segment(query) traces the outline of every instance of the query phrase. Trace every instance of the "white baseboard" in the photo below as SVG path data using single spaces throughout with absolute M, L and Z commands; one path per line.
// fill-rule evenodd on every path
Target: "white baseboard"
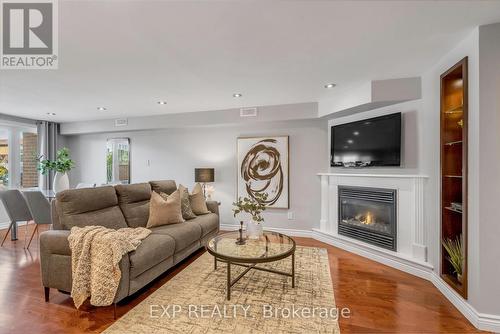
M 397 255 L 393 252 L 385 250 L 353 240 L 346 238 L 323 232 L 314 228 L 312 237 L 315 239 L 356 254 L 362 256 L 391 267 L 425 279 L 430 280 L 433 270 L 433 266 L 428 263 L 419 261 L 415 259 L 407 258 Z
M 312 231 L 312 238 L 367 258 L 402 271 L 427 280 L 433 283 L 436 288 L 478 329 L 500 333 L 500 316 L 490 314 L 480 313 L 449 286 L 445 282 L 433 269 L 432 265 L 412 259 L 406 259 L 400 256 L 396 256 L 390 252 L 346 238 L 336 236 L 314 229 Z
M 265 230 L 282 233 L 290 236 L 301 237 L 312 237 L 313 232 L 310 230 L 289 229 L 281 228 L 265 227 Z M 230 231 L 239 229 L 239 225 L 233 224 L 220 224 L 220 229 Z
M 440 277 L 438 273 L 434 272 L 430 280 L 443 295 L 478 329 L 498 333 L 500 333 L 500 316 L 478 312 L 476 309 L 465 300 L 455 291 Z

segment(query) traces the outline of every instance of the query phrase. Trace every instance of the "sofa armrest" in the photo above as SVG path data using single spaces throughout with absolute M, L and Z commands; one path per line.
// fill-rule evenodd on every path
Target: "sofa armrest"
M 62 291 L 71 292 L 71 250 L 70 250 L 68 238 L 70 231 L 64 230 L 49 230 L 40 234 L 40 262 L 43 286 L 47 288 L 55 288 Z
M 49 230 L 40 234 L 40 260 L 43 286 L 47 288 L 54 288 L 63 291 L 70 292 L 72 287 L 71 251 L 69 245 L 68 237 L 71 231 L 65 230 Z M 121 277 L 118 289 L 115 296 L 115 302 L 119 301 L 128 296 L 129 290 L 129 282 L 130 260 L 128 254 L 124 254 L 119 264 L 121 272 Z
M 215 214 L 219 215 L 219 207 L 220 203 L 216 201 L 206 201 L 206 203 L 208 210 Z
M 70 230 L 51 230 L 40 233 L 40 253 L 50 254 L 67 255 L 71 255 L 68 238 L 70 234 Z

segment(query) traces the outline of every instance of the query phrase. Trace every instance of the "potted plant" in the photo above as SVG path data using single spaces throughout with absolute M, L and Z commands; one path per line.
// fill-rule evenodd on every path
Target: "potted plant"
M 464 258 L 463 248 L 461 235 L 454 240 L 448 238 L 443 241 L 443 246 L 448 254 L 447 258 L 454 270 L 457 275 L 457 280 L 462 284 L 462 278 Z
M 67 148 L 63 148 L 57 151 L 55 160 L 44 159 L 42 154 L 38 159 L 39 163 L 38 170 L 43 174 L 41 175 L 46 175 L 50 171 L 56 171 L 53 183 L 53 189 L 55 193 L 59 192 L 63 190 L 69 189 L 69 180 L 67 172 L 71 170 L 74 166 L 74 162 L 69 156 L 69 151 Z
M 268 195 L 264 193 L 262 194 L 256 193 L 254 198 L 244 197 L 243 200 L 240 196 L 237 201 L 233 203 L 233 213 L 235 218 L 239 213 L 244 212 L 248 213 L 251 217 L 251 221 L 247 222 L 247 227 L 246 231 L 249 239 L 258 239 L 263 233 L 263 228 L 261 223 L 263 223 L 264 219 L 261 214 L 265 211 L 266 207 L 263 203 L 267 200 Z
M 8 185 L 8 171 L 7 167 L 0 165 L 0 184 L 6 185 L 7 183 Z

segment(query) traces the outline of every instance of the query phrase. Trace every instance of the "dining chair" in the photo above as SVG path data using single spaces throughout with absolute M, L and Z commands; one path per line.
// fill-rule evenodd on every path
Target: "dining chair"
M 26 248 L 29 249 L 31 243 L 34 236 L 38 231 L 39 225 L 48 225 L 52 224 L 50 209 L 50 204 L 44 194 L 40 191 L 24 191 L 23 194 L 28 206 L 35 224 L 35 228 L 32 233 L 30 239 Z M 26 243 L 26 236 L 25 238 L 25 245 Z
M 3 204 L 10 221 L 9 227 L 0 245 L 0 247 L 3 246 L 4 242 L 8 236 L 9 232 L 16 234 L 17 232 L 17 226 L 13 226 L 19 222 L 27 221 L 27 222 L 33 219 L 25 199 L 19 190 L 15 189 L 16 190 L 8 190 L 0 191 L 0 199 Z M 14 227 L 14 231 L 10 231 L 13 229 Z

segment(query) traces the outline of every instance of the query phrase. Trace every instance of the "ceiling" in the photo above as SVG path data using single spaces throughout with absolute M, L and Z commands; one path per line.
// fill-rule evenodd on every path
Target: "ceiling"
M 318 101 L 329 96 L 334 90 L 370 80 L 417 76 L 434 63 L 476 26 L 500 21 L 500 1 L 369 1 L 217 2 L 213 1 L 191 2 L 131 1 L 59 1 L 59 70 L 0 70 L 0 113 L 39 119 L 49 119 L 62 122 L 224 109 L 245 106 L 285 104 Z M 338 87 L 329 90 L 322 87 L 331 81 Z M 242 93 L 242 98 L 233 98 L 233 93 Z M 97 111 L 98 106 L 105 106 L 107 111 Z M 166 105 L 158 105 L 159 100 L 167 101 Z M 49 117 L 49 111 L 57 114 Z

